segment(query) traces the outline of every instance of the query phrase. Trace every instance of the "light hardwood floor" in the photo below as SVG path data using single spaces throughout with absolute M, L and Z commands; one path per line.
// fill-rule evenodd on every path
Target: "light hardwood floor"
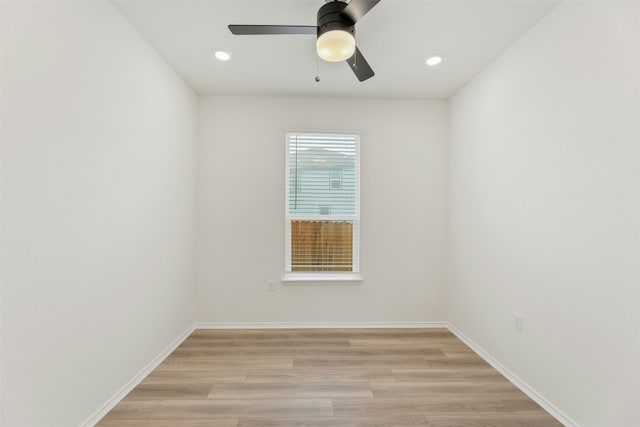
M 446 329 L 313 329 L 281 330 L 197 330 L 102 420 L 97 426 L 212 427 L 384 427 L 417 426 L 446 427 L 463 426 L 522 427 L 562 426 L 556 420 L 501 375 Z

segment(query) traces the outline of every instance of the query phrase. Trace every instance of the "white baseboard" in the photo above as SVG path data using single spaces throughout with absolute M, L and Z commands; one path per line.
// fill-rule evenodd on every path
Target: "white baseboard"
M 579 425 L 525 382 L 512 372 L 496 359 L 492 356 L 476 343 L 453 325 L 447 322 L 448 329 L 488 363 L 515 385 L 523 392 L 548 412 L 566 427 L 579 427 Z
M 202 322 L 195 324 L 195 329 L 321 329 L 325 328 L 329 329 L 334 328 L 338 329 L 351 328 L 447 328 L 447 322 L 258 322 L 254 323 L 236 322 Z
M 173 351 L 193 332 L 195 326 L 191 325 L 171 343 L 163 350 L 146 366 L 97 410 L 80 425 L 82 427 L 93 427 L 131 391 Z

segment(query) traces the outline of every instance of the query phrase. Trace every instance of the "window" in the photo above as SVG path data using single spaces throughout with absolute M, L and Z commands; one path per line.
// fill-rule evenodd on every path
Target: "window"
M 331 206 L 327 205 L 319 205 L 318 210 L 319 215 L 330 215 L 331 213 Z
M 286 250 L 285 280 L 359 280 L 359 135 L 349 134 L 287 133 L 286 140 Z
M 340 169 L 336 170 L 332 170 L 330 171 L 330 175 L 329 188 L 333 190 L 338 190 L 342 189 L 342 171 L 343 170 Z

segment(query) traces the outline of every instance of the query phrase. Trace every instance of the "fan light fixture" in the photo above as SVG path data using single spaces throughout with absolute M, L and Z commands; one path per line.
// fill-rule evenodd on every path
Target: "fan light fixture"
M 229 25 L 228 27 L 232 34 L 239 35 L 262 35 L 291 34 L 312 35 L 316 37 L 316 51 L 319 58 L 329 62 L 346 62 L 359 81 L 362 82 L 374 76 L 374 72 L 357 46 L 355 38 L 356 24 L 362 18 L 382 0 L 350 0 L 347 4 L 347 0 L 326 0 L 325 4 L 318 9 L 316 25 Z M 320 78 L 316 76 L 316 82 Z
M 356 48 L 356 44 L 355 39 L 351 33 L 343 30 L 333 30 L 324 33 L 317 38 L 317 42 L 316 44 L 318 56 L 322 59 L 329 62 L 339 62 L 347 60 L 354 55 Z

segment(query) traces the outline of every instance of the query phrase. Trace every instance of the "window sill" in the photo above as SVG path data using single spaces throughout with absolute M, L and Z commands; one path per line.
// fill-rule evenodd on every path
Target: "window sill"
M 320 283 L 353 283 L 362 282 L 363 280 L 359 273 L 285 273 L 281 281 L 286 284 L 300 284 L 311 283 L 315 284 Z

